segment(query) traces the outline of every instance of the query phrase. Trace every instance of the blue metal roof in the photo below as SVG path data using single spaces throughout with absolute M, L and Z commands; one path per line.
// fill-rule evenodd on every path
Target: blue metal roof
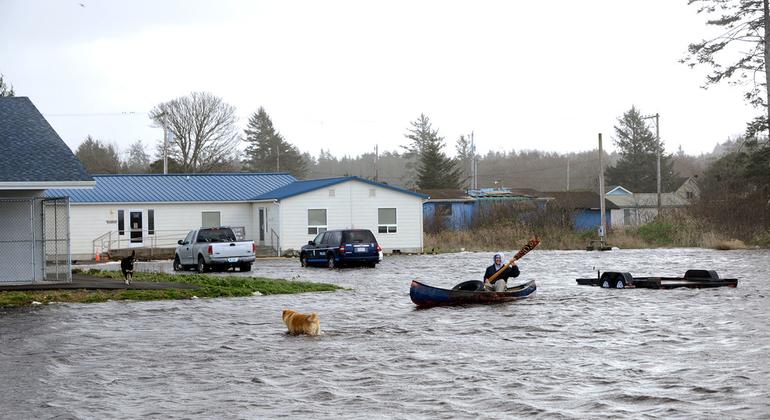
M 358 181 L 372 185 L 427 199 L 427 195 L 422 194 L 406 189 L 386 184 L 379 183 L 366 179 L 354 176 L 319 179 L 301 181 L 297 181 L 277 189 L 265 193 L 255 198 L 257 200 L 266 200 L 273 199 L 280 200 L 337 184 L 352 180 Z
M 78 159 L 45 119 L 28 97 L 2 97 L 0 103 L 0 182 L 72 182 L 76 184 L 84 183 L 90 186 L 93 180 Z
M 109 203 L 180 202 L 249 201 L 268 192 L 294 183 L 297 179 L 288 173 L 230 173 L 226 174 L 178 174 L 106 175 L 93 175 L 97 185 L 92 189 L 50 189 L 46 191 L 45 196 L 69 196 L 72 203 Z

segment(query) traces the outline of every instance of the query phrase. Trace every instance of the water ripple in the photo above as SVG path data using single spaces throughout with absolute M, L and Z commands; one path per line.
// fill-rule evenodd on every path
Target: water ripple
M 767 281 L 770 276 L 770 252 L 753 250 L 721 252 L 693 249 L 612 251 L 605 253 L 534 251 L 520 262 L 522 281 L 537 279 L 539 292 L 531 299 L 510 304 L 415 310 L 407 295 L 412 278 L 444 288 L 480 276 L 492 255 L 484 253 L 388 257 L 377 269 L 304 269 L 294 260 L 262 260 L 254 265 L 254 275 L 333 283 L 351 289 L 343 292 L 186 301 L 108 302 L 101 304 L 61 304 L 34 308 L 0 309 L 0 418 L 359 418 L 363 416 L 409 418 L 611 418 L 767 418 L 770 408 L 770 320 Z M 575 285 L 575 278 L 595 275 L 595 269 L 621 269 L 637 275 L 680 275 L 688 268 L 714 268 L 724 277 L 740 277 L 738 289 L 688 290 L 606 290 Z M 323 333 L 318 338 L 287 335 L 279 315 L 283 308 L 320 313 Z M 139 263 L 139 271 L 170 271 L 170 263 Z

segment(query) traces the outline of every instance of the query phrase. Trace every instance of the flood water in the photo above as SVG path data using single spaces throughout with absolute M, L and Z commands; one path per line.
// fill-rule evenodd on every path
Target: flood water
M 0 418 L 390 418 L 514 418 L 536 416 L 547 418 L 770 418 L 770 252 L 765 250 L 725 251 L 677 249 L 599 252 L 535 250 L 521 260 L 521 282 L 536 278 L 539 289 L 533 298 L 507 304 L 415 310 L 409 298 L 410 279 L 448 288 L 463 280 L 480 278 L 493 253 L 464 253 L 428 256 L 389 256 L 375 269 L 300 268 L 297 260 L 272 259 L 255 262 L 253 275 L 334 283 L 350 289 L 340 292 L 177 301 L 62 304 L 28 308 L 0 309 Z M 576 285 L 575 277 L 595 276 L 594 269 L 630 271 L 633 275 L 682 275 L 687 268 L 716 269 L 722 277 L 739 277 L 738 288 L 655 290 L 610 290 Z M 287 336 L 280 316 L 283 308 L 319 312 L 323 334 L 318 337 Z M 170 263 L 140 265 L 140 270 L 170 269 Z

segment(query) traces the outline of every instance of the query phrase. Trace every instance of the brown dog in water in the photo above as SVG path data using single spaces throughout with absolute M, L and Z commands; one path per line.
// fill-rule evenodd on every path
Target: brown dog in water
M 316 336 L 320 334 L 320 320 L 315 312 L 309 315 L 296 312 L 288 309 L 284 309 L 282 315 L 283 320 L 287 327 L 289 333 L 296 335 L 301 334 L 305 334 L 313 336 Z

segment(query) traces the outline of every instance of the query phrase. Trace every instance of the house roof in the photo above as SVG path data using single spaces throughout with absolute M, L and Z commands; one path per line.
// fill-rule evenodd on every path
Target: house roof
M 334 185 L 353 180 L 415 196 L 425 199 L 428 199 L 427 195 L 402 188 L 380 183 L 354 176 L 349 176 L 345 177 L 329 178 L 300 181 L 295 182 L 277 189 L 262 194 L 256 197 L 255 200 L 280 200 Z
M 249 201 L 266 192 L 288 185 L 297 180 L 288 173 L 228 173 L 226 174 L 175 174 L 113 175 L 95 175 L 96 187 L 90 190 L 66 189 L 55 189 L 46 191 L 46 196 L 69 196 L 72 203 L 114 203 L 181 202 L 230 202 Z
M 591 191 L 570 191 L 568 192 L 554 192 L 544 193 L 544 195 L 554 198 L 557 202 L 575 209 L 600 209 L 600 198 L 598 193 Z M 605 209 L 617 209 L 620 208 L 608 199 L 610 198 L 605 198 Z
M 625 188 L 619 185 L 617 186 L 611 186 L 608 192 L 605 193 L 605 195 L 629 195 L 633 194 L 632 192 Z
M 631 196 L 611 196 L 607 198 L 620 208 L 657 208 L 657 193 L 636 193 Z M 661 193 L 661 207 L 683 207 L 689 204 L 687 200 L 674 193 Z
M 481 188 L 483 189 L 469 190 L 468 195 L 478 199 L 493 198 L 491 199 L 520 198 L 536 198 L 542 196 L 542 193 L 536 190 L 528 188 L 517 188 L 513 189 L 509 188 Z
M 429 201 L 475 201 L 464 190 L 460 189 L 430 189 L 428 190 L 424 190 L 418 191 L 421 193 L 429 197 Z
M 41 114 L 28 97 L 2 97 L 0 101 L 0 171 L 0 189 L 45 189 L 52 186 L 75 187 L 93 187 L 93 179 L 87 172 L 81 163 Z

